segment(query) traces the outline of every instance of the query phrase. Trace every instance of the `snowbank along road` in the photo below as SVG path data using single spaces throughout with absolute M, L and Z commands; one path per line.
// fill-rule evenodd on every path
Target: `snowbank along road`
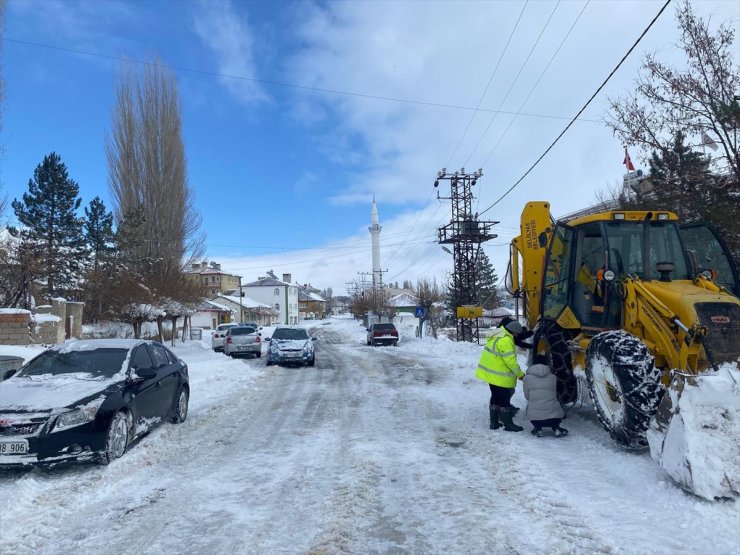
M 447 341 L 403 339 L 398 347 L 366 347 L 364 331 L 355 321 L 338 319 L 310 330 L 318 338 L 315 368 L 266 367 L 263 359 L 235 360 L 212 352 L 207 341 L 174 348 L 190 367 L 192 393 L 190 414 L 185 424 L 160 427 L 107 467 L 90 466 L 0 473 L 0 552 L 5 553 L 240 553 L 627 553 L 740 553 L 740 511 L 734 502 L 708 502 L 687 494 L 670 482 L 646 452 L 624 452 L 612 444 L 587 405 L 571 410 L 564 425 L 572 432 L 567 438 L 533 437 L 527 431 L 519 434 L 488 430 L 487 387 L 472 377 L 481 347 Z M 524 403 L 518 391 L 514 403 Z

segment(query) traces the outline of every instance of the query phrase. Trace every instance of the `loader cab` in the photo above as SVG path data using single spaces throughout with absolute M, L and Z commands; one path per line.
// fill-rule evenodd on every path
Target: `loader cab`
M 726 288 L 740 298 L 740 278 L 728 250 L 727 246 L 713 227 L 705 223 L 680 224 L 681 237 L 688 253 L 694 274 L 708 272 L 716 283 Z
M 620 282 L 629 274 L 644 280 L 691 280 L 689 263 L 680 236 L 675 215 L 667 213 L 637 212 L 613 213 L 609 212 L 584 217 L 567 223 L 559 222 L 553 231 L 546 260 L 541 312 L 544 318 L 555 320 L 564 328 L 575 329 L 581 328 L 585 333 L 597 333 L 604 330 L 621 328 L 623 323 L 623 289 Z

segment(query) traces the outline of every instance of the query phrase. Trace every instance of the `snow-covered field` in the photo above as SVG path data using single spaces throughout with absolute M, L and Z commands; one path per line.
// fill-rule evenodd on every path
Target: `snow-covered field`
M 92 466 L 0 473 L 0 553 L 324 553 L 515 553 L 740 554 L 740 504 L 730 501 L 709 502 L 684 492 L 669 479 L 647 452 L 626 452 L 613 444 L 587 404 L 570 410 L 564 425 L 571 431 L 567 438 L 533 437 L 528 432 L 512 433 L 488 430 L 488 388 L 472 376 L 482 347 L 445 340 L 415 339 L 412 328 L 404 329 L 399 347 L 367 348 L 364 328 L 349 318 L 307 323 L 316 337 L 316 368 L 265 367 L 264 359 L 234 360 L 211 351 L 209 341 L 181 343 L 173 349 L 189 364 L 192 390 L 190 413 L 185 424 L 161 426 L 108 467 Z M 38 348 L 2 347 L 1 353 L 30 357 Z M 522 407 L 525 402 L 519 390 L 512 401 Z

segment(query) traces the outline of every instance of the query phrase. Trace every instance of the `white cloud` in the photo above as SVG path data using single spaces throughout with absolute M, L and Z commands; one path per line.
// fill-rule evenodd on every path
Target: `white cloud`
M 218 73 L 228 76 L 220 78 L 221 83 L 236 98 L 248 105 L 269 101 L 269 97 L 260 84 L 247 79 L 257 78 L 256 48 L 257 44 L 255 31 L 249 24 L 234 8 L 230 1 L 202 3 L 196 12 L 193 24 L 196 34 L 215 55 Z

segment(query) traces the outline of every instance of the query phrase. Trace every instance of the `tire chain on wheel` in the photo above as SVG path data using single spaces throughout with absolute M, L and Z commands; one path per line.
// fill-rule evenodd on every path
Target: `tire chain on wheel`
M 569 343 L 572 338 L 569 331 L 562 329 L 555 321 L 548 321 L 540 324 L 535 330 L 533 337 L 533 345 L 531 363 L 539 363 L 548 365 L 557 379 L 557 396 L 559 401 L 564 404 L 577 402 L 578 394 L 577 380 L 572 372 L 572 361 Z M 538 343 L 543 339 L 548 346 L 546 355 L 538 355 L 536 351 Z
M 643 448 L 647 446 L 646 431 L 652 417 L 657 410 L 665 390 L 660 381 L 661 375 L 660 369 L 655 367 L 653 358 L 645 344 L 636 337 L 623 330 L 601 332 L 593 338 L 586 352 L 586 371 L 590 395 L 599 420 L 615 441 L 628 448 Z M 622 391 L 623 411 L 621 422 L 613 423 L 603 411 L 596 397 L 592 365 L 596 357 L 602 357 L 609 364 Z

